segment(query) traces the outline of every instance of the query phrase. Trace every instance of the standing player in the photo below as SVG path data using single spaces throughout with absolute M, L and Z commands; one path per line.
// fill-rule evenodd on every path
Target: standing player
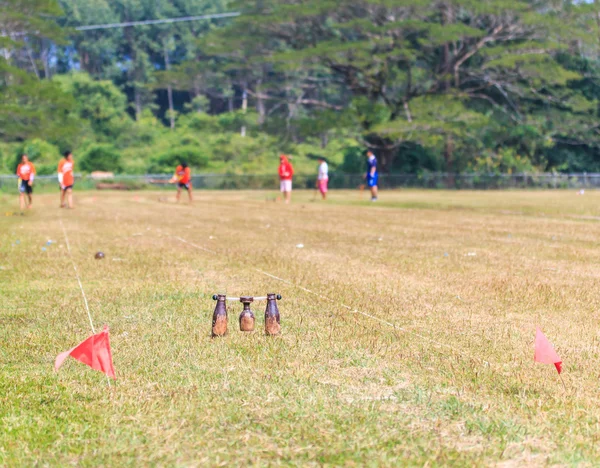
M 58 171 L 58 177 L 61 193 L 61 202 L 60 207 L 64 208 L 68 206 L 69 209 L 73 209 L 73 200 L 72 191 L 74 184 L 74 165 L 73 156 L 70 151 L 64 151 L 64 158 L 59 163 L 57 173 Z M 67 200 L 65 204 L 65 196 Z
M 324 157 L 319 157 L 319 164 L 317 181 L 317 185 L 318 189 L 322 196 L 322 200 L 326 200 L 328 189 L 328 165 Z
M 279 179 L 280 177 L 280 191 L 283 193 L 286 204 L 289 204 L 291 199 L 292 185 L 292 181 L 294 173 L 293 167 L 289 161 L 287 156 L 280 153 Z
M 33 184 L 36 172 L 34 165 L 29 160 L 27 155 L 23 154 L 21 158 L 22 162 L 18 165 L 16 173 L 19 178 L 19 192 L 20 208 L 22 212 L 25 208 L 26 205 L 25 198 L 26 193 L 28 198 L 27 208 L 30 209 L 32 204 L 32 200 Z
M 370 189 L 371 193 L 371 201 L 374 202 L 378 200 L 378 175 L 377 160 L 375 156 L 371 150 L 367 150 L 367 173 L 365 177 L 367 184 Z
M 170 182 L 173 183 L 177 183 L 177 192 L 176 199 L 179 203 L 182 188 L 184 188 L 188 191 L 189 202 L 192 203 L 193 199 L 192 192 L 191 171 L 186 162 L 181 162 L 177 167 L 174 175 Z

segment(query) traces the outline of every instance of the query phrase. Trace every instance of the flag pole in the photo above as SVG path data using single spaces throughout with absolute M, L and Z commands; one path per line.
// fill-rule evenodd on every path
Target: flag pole
M 567 388 L 563 378 L 561 374 L 558 374 L 561 382 L 562 382 L 564 388 L 567 393 Z

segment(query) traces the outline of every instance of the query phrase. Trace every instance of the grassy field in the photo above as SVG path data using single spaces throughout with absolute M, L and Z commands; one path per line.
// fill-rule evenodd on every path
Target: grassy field
M 381 193 L 381 202 L 373 206 L 354 192 L 334 192 L 327 203 L 314 202 L 312 192 L 296 193 L 292 206 L 272 202 L 273 192 L 198 192 L 194 206 L 163 199 L 165 193 L 77 193 L 75 211 L 58 210 L 58 194 L 39 196 L 26 216 L 6 216 L 17 208 L 17 197 L 0 197 L 0 465 L 98 466 L 313 465 L 379 466 L 406 465 L 598 465 L 600 461 L 600 330 L 598 326 L 600 303 L 600 192 L 481 192 L 403 191 Z M 243 336 L 237 325 L 241 304 L 230 304 L 230 335 L 222 339 L 211 340 L 212 295 L 220 291 L 231 295 L 279 293 L 283 329 L 280 337 L 266 337 L 262 331 L 264 303 L 254 303 L 258 332 Z M 105 377 L 71 358 L 57 374 L 52 369 L 54 358 L 92 334 L 65 241 L 60 220 L 68 233 L 72 250 L 97 328 L 109 323 L 117 380 L 109 389 Z M 540 325 L 564 361 L 564 386 L 553 367 L 532 363 L 535 327 Z M 104 261 L 93 260 L 97 250 L 106 253 Z

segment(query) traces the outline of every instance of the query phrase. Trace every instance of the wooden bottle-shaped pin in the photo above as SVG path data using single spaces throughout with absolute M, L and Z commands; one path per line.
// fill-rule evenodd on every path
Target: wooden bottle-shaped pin
M 266 335 L 277 335 L 281 332 L 280 320 L 280 316 L 277 304 L 277 300 L 282 298 L 281 296 L 274 294 L 267 294 L 267 304 L 265 314 L 265 331 Z
M 240 328 L 241 332 L 250 332 L 254 331 L 255 325 L 255 317 L 253 313 L 250 308 L 250 303 L 254 301 L 253 297 L 240 297 L 240 302 L 243 303 L 243 310 L 239 318 Z
M 226 295 L 216 295 L 212 298 L 217 301 L 213 316 L 212 327 L 212 337 L 223 336 L 227 334 L 227 321 L 228 323 L 226 304 Z

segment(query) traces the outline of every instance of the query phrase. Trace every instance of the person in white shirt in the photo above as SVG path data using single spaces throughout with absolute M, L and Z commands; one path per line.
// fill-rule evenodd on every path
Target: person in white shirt
M 328 179 L 329 181 L 328 172 L 328 165 L 325 159 L 322 156 L 319 160 L 318 176 L 317 181 L 317 186 L 322 196 L 322 200 L 326 200 L 328 189 Z

